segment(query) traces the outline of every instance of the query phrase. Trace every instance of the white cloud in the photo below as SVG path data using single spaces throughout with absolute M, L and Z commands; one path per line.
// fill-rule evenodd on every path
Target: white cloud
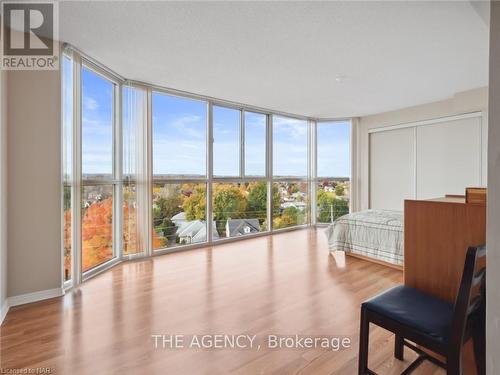
M 99 108 L 99 105 L 97 101 L 91 97 L 89 96 L 84 96 L 83 99 L 83 104 L 84 110 L 94 111 Z

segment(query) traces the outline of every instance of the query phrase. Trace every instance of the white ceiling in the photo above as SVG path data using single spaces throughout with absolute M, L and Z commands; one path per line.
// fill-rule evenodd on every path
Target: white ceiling
M 125 77 L 177 89 L 290 113 L 319 117 L 341 117 L 366 115 L 448 98 L 457 92 L 488 85 L 488 27 L 481 12 L 467 1 L 463 2 L 203 2 L 110 2 L 65 2 L 60 4 L 60 37 Z

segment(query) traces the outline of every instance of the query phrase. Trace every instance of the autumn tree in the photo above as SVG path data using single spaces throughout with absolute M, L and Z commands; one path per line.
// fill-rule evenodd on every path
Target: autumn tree
M 213 217 L 216 222 L 218 230 L 220 234 L 224 232 L 226 221 L 230 218 L 236 219 L 237 218 L 244 218 L 247 208 L 247 200 L 244 192 L 235 184 L 224 184 L 220 183 L 215 185 L 213 196 Z
M 113 199 L 111 197 L 96 201 L 84 210 L 84 214 L 82 220 L 82 255 L 83 271 L 112 258 L 113 254 L 112 244 L 113 228 L 112 224 L 113 208 Z
M 198 184 L 193 186 L 192 190 L 189 195 L 190 196 L 185 197 L 182 206 L 186 216 L 186 220 L 190 221 L 195 220 L 205 220 L 206 218 L 205 209 L 206 211 L 206 199 L 205 186 L 202 184 Z

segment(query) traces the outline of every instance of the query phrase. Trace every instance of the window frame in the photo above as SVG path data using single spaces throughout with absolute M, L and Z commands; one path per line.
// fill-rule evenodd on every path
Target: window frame
M 73 180 L 71 185 L 72 199 L 72 277 L 71 282 L 64 285 L 66 287 L 76 286 L 88 279 L 108 269 L 122 260 L 121 241 L 122 224 L 121 203 L 122 174 L 121 167 L 122 158 L 121 151 L 121 89 L 123 81 L 119 76 L 77 52 L 65 50 L 64 54 L 70 56 L 72 61 L 73 77 L 73 133 L 72 168 Z M 84 68 L 113 84 L 112 139 L 112 177 L 86 178 L 82 175 L 82 119 L 83 115 L 82 104 L 82 72 Z M 82 270 L 83 247 L 82 242 L 82 191 L 85 186 L 95 186 L 97 185 L 111 185 L 113 193 L 113 215 L 112 228 L 113 232 L 112 239 L 113 254 L 112 258 L 85 271 Z

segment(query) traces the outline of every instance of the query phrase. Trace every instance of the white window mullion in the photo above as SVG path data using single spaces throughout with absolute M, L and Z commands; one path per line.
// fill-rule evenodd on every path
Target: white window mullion
M 145 176 L 147 176 L 147 181 L 143 182 L 146 184 L 147 196 L 145 199 L 147 206 L 147 218 L 145 218 L 145 222 L 148 229 L 147 235 L 145 237 L 145 241 L 144 245 L 146 250 L 146 256 L 153 256 L 153 240 L 152 242 L 153 224 L 152 199 L 153 177 L 153 165 L 152 161 L 153 157 L 152 136 L 153 138 L 152 129 L 152 89 L 147 87 L 146 109 L 147 113 L 146 114 L 147 119 L 146 122 L 146 139 L 147 147 L 145 148 L 146 168 Z
M 73 156 L 73 170 L 72 199 L 72 272 L 73 286 L 77 286 L 81 284 L 82 280 L 82 243 L 81 239 L 82 225 L 82 209 L 81 205 L 82 185 L 82 163 L 81 165 L 82 156 L 81 152 L 82 150 L 81 97 L 82 93 L 81 82 L 81 71 L 82 67 L 80 55 L 75 53 L 73 56 L 73 88 L 74 92 L 73 99 Z
M 240 110 L 240 178 L 244 178 L 246 172 L 245 171 L 245 112 L 242 110 Z
M 267 189 L 267 216 L 268 228 L 269 232 L 273 232 L 273 227 L 272 223 L 273 217 L 273 211 L 272 213 L 273 203 L 272 201 L 273 197 L 273 160 L 272 141 L 273 143 L 272 134 L 272 128 L 273 124 L 272 119 L 272 115 L 267 115 L 266 128 L 266 167 Z
M 310 136 L 311 140 L 309 144 L 310 144 L 310 151 L 309 155 L 310 161 L 310 181 L 309 185 L 310 203 L 310 221 L 311 225 L 316 225 L 317 221 L 317 121 L 310 121 Z
M 122 125 L 121 100 L 121 84 L 115 84 L 113 89 L 114 95 L 113 138 L 113 145 L 114 149 L 113 156 L 113 172 L 115 182 L 113 186 L 114 191 L 113 206 L 113 257 L 122 259 L 123 249 L 122 243 L 123 237 L 123 212 L 122 214 L 123 198 L 122 190 L 123 182 L 123 175 L 122 171 L 123 159 Z
M 213 185 L 212 187 L 213 175 L 213 145 L 214 141 L 213 136 L 213 106 L 211 102 L 208 102 L 207 109 L 208 114 L 207 119 L 207 169 L 206 202 L 206 206 L 207 233 L 207 241 L 210 245 L 213 240 L 212 236 L 213 232 L 213 222 L 212 203 Z

